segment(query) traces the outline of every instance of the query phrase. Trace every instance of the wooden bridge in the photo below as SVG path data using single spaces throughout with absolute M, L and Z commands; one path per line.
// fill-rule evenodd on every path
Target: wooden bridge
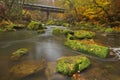
M 47 16 L 47 20 L 49 18 L 50 12 L 60 13 L 64 13 L 65 9 L 57 7 L 44 5 L 39 4 L 35 4 L 25 3 L 24 4 L 23 8 L 27 9 L 36 10 L 40 10 L 46 12 Z

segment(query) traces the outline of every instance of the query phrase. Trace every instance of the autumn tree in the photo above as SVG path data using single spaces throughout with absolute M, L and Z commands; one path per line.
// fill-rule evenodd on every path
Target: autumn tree
M 5 9 L 6 11 L 5 6 L 4 2 L 0 1 L 0 18 L 3 19 L 5 15 Z
M 25 0 L 0 0 L 5 4 L 5 8 L 6 8 L 4 15 L 5 13 L 4 17 L 8 19 L 11 19 L 12 20 L 21 18 L 22 14 L 23 2 L 24 4 Z

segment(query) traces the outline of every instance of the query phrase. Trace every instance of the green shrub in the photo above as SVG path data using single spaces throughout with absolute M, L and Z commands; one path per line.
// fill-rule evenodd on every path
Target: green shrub
M 79 39 L 90 38 L 91 38 L 95 37 L 95 33 L 90 31 L 80 30 L 79 31 L 75 31 L 74 34 L 75 37 Z
M 85 69 L 90 65 L 90 61 L 87 57 L 83 56 L 71 56 L 67 57 L 63 57 L 57 60 L 57 69 L 56 67 L 57 71 L 58 72 L 59 72 L 65 75 L 71 75 L 77 72 L 77 71 L 81 71 Z
M 105 58 L 109 52 L 109 48 L 104 46 L 102 46 L 95 44 L 86 44 L 82 42 L 75 40 L 67 40 L 65 43 L 66 46 L 68 46 L 74 50 L 75 50 L 86 53 L 97 56 L 103 58 Z

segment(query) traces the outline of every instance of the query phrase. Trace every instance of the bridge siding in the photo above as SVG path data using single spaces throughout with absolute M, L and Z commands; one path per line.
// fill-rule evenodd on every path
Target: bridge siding
M 38 9 L 42 11 L 49 12 L 47 11 L 51 12 L 64 13 L 65 9 L 64 9 L 57 7 L 49 6 L 37 4 L 24 4 L 24 8 L 29 9 Z

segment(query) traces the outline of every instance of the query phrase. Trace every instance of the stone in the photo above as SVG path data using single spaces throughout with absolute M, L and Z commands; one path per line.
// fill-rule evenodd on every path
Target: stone
M 83 30 L 79 30 L 74 32 L 74 36 L 79 39 L 83 39 L 88 38 L 90 39 L 95 37 L 95 33 L 90 31 Z
M 45 74 L 47 78 L 47 80 L 65 80 L 66 77 L 62 75 L 57 73 L 56 70 L 56 62 L 49 62 L 48 61 L 47 66 L 45 70 Z
M 68 39 L 65 43 L 65 45 L 73 49 L 74 50 L 88 54 L 96 56 L 102 58 L 106 58 L 109 53 L 109 48 L 105 46 L 96 44 L 97 43 L 91 43 L 91 40 L 89 44 L 89 41 L 82 40 L 84 41 L 76 40 L 70 40 Z
M 81 56 L 72 56 L 66 57 L 62 57 L 57 60 L 57 69 L 56 67 L 57 72 L 62 73 L 62 74 L 71 76 L 73 74 L 79 71 L 81 71 L 89 67 L 90 65 L 90 61 L 87 57 L 83 56 L 79 55 Z
M 12 53 L 11 60 L 16 61 L 18 60 L 23 56 L 27 54 L 28 54 L 28 49 L 24 48 L 21 48 L 16 51 Z
M 30 30 L 36 30 L 43 29 L 42 23 L 40 22 L 32 21 L 28 24 L 27 29 Z
M 14 80 L 23 78 L 36 73 L 44 69 L 46 65 L 46 60 L 42 59 L 44 60 L 39 61 L 41 62 L 32 61 L 28 61 L 22 62 L 18 64 L 13 66 L 10 70 L 10 75 L 13 80 L 14 78 Z
M 46 32 L 45 31 L 44 29 L 42 30 L 37 30 L 37 33 L 41 34 Z

